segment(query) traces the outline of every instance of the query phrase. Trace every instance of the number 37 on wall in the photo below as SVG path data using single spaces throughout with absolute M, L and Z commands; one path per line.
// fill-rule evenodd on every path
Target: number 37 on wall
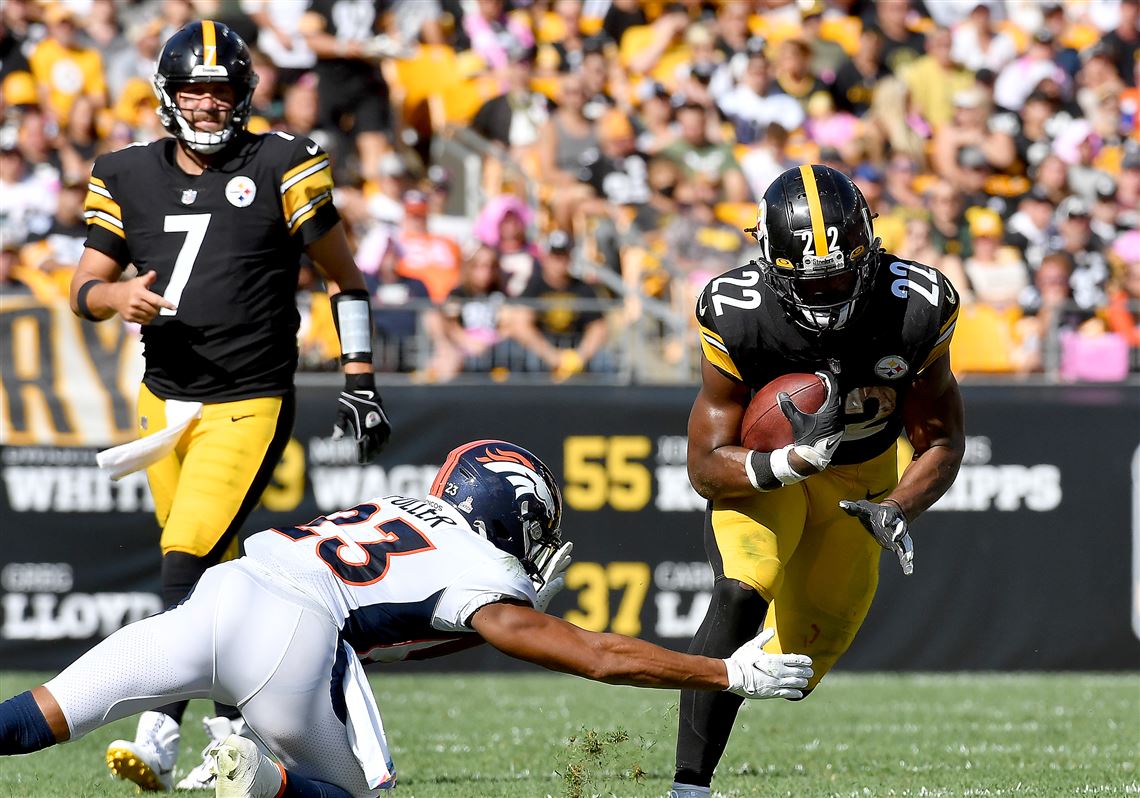
M 586 630 L 599 632 L 608 630 L 631 636 L 638 636 L 641 631 L 641 613 L 648 590 L 650 577 L 650 566 L 644 562 L 576 562 L 571 565 L 566 576 L 567 592 L 577 591 L 578 607 L 565 613 L 564 619 Z M 616 599 L 616 612 L 612 609 Z

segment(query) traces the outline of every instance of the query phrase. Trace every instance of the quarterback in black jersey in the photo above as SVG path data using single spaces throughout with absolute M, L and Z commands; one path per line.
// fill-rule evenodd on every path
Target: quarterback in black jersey
M 165 42 L 153 81 L 160 119 L 173 137 L 100 156 L 94 164 L 86 201 L 87 241 L 71 287 L 71 306 L 78 315 L 97 322 L 115 315 L 141 325 L 146 365 L 138 403 L 140 433 L 145 437 L 190 416 L 173 452 L 146 464 L 161 534 L 163 598 L 171 606 L 183 600 L 206 568 L 237 553 L 237 532 L 260 498 L 292 433 L 299 316 L 295 301 L 300 259 L 306 253 L 328 278 L 347 385 L 338 398 L 334 436 L 353 436 L 361 463 L 370 460 L 388 439 L 390 428 L 372 378 L 370 301 L 333 202 L 329 157 L 311 140 L 282 133 L 254 135 L 245 130 L 257 78 L 246 43 L 225 25 L 206 20 L 187 25 Z M 185 701 L 141 716 L 137 740 L 111 743 L 106 760 L 114 772 L 146 789 L 170 789 Z M 219 717 L 206 720 L 211 736 L 225 735 L 241 724 L 235 710 L 219 707 Z M 210 776 L 196 768 L 179 786 L 207 786 Z M 120 279 L 131 264 L 139 276 Z
M 702 351 L 702 386 L 691 412 L 688 429 L 688 472 L 693 485 L 709 502 L 705 525 L 706 549 L 715 574 L 712 602 L 689 651 L 714 657 L 750 638 L 761 625 L 776 632 L 767 649 L 772 652 L 793 650 L 812 656 L 814 672 L 805 697 L 848 648 L 867 614 L 877 586 L 881 550 L 894 552 L 907 575 L 914 569 L 909 525 L 952 485 L 964 451 L 964 410 L 958 386 L 949 366 L 949 348 L 958 312 L 958 294 L 936 269 L 883 252 L 865 198 L 848 177 L 830 167 L 807 165 L 785 171 L 763 194 L 752 233 L 760 245 L 759 259 L 713 279 L 698 298 L 697 315 Z M 740 702 L 733 697 L 681 692 L 674 798 L 708 797 L 713 772 L 723 753 Z M 782 374 L 816 372 L 828 387 L 827 399 L 816 414 L 804 414 L 784 395 L 779 402 L 793 429 L 795 442 L 775 452 L 756 452 L 741 446 L 740 425 L 753 392 Z M 904 431 L 914 449 L 914 459 L 899 478 L 895 440 Z

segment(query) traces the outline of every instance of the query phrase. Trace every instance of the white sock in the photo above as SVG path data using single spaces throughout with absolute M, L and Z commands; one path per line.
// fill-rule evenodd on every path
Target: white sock
M 682 784 L 673 781 L 670 794 L 671 798 L 708 798 L 711 794 L 711 787 Z

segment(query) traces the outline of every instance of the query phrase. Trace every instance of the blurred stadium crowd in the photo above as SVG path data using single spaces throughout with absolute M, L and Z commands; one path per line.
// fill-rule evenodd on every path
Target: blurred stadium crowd
M 254 49 L 258 75 L 252 131 L 284 130 L 309 136 L 334 155 L 339 207 L 373 291 L 381 369 L 440 382 L 464 373 L 533 374 L 559 381 L 582 373 L 638 379 L 691 379 L 693 371 L 692 303 L 708 278 L 755 256 L 742 230 L 755 222 L 755 199 L 783 169 L 811 161 L 850 172 L 878 215 L 875 225 L 888 251 L 941 268 L 962 292 L 963 306 L 952 356 L 958 373 L 1045 373 L 1068 378 L 1115 379 L 1140 370 L 1140 41 L 1137 0 L 826 0 L 141 0 L 4 0 L 0 28 L 3 126 L 0 130 L 1 293 L 31 292 L 45 301 L 64 292 L 84 241 L 83 203 L 92 159 L 99 153 L 163 136 L 149 84 L 164 39 L 195 17 L 230 24 Z M 318 279 L 305 271 L 298 289 L 304 364 L 313 369 L 333 364 L 337 343 Z

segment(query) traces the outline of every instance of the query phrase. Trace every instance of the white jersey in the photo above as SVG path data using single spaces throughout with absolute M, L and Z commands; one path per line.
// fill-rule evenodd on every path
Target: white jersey
M 299 591 L 325 607 L 341 630 L 341 639 L 349 643 L 362 660 L 389 661 L 403 659 L 412 652 L 473 632 L 469 619 L 481 606 L 506 599 L 535 603 L 534 587 L 520 562 L 475 533 L 464 518 L 450 506 L 431 497 L 425 499 L 389 496 L 364 502 L 351 509 L 322 516 L 305 525 L 267 529 L 252 536 L 245 543 L 246 559 L 273 577 L 278 584 Z

